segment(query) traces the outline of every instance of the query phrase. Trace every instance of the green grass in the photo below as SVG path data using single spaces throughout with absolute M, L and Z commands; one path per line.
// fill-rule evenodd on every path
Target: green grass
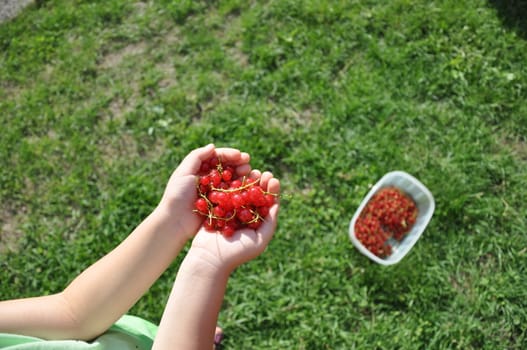
M 521 349 L 527 347 L 527 204 L 527 70 L 526 22 L 513 10 L 525 8 L 522 2 L 473 0 L 459 1 L 237 1 L 77 1 L 48 0 L 27 9 L 16 19 L 0 25 L 0 121 L 3 127 L 0 143 L 0 295 L 2 299 L 53 293 L 124 238 L 156 205 L 171 171 L 191 149 L 210 142 L 239 148 L 251 154 L 253 167 L 271 170 L 282 180 L 284 197 L 277 234 L 264 255 L 238 269 L 231 278 L 220 320 L 227 334 L 226 349 Z M 431 223 L 411 253 L 395 266 L 383 268 L 369 261 L 352 246 L 347 235 L 349 221 L 371 184 L 393 169 L 405 170 L 419 178 L 436 197 L 436 210 Z M 180 258 L 129 312 L 158 322 Z

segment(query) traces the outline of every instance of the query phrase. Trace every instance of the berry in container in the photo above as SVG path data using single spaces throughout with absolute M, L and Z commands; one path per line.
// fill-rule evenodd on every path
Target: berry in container
M 432 194 L 421 182 L 411 175 L 402 171 L 392 171 L 383 176 L 370 190 L 361 203 L 350 222 L 349 235 L 352 242 L 360 252 L 375 262 L 384 265 L 392 265 L 398 263 L 412 248 L 423 233 L 431 218 L 435 209 L 435 202 Z

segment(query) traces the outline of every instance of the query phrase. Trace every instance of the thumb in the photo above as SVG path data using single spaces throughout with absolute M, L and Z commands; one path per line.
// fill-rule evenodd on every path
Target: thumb
M 193 175 L 198 172 L 202 162 L 212 157 L 215 153 L 215 147 L 212 143 L 205 146 L 196 149 L 190 152 L 183 160 L 178 167 L 175 172 L 177 176 Z

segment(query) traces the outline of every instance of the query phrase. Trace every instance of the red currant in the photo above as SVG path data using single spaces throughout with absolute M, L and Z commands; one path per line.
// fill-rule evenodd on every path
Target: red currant
M 198 198 L 195 203 L 195 206 L 198 211 L 202 213 L 207 213 L 209 208 L 208 209 L 208 204 L 206 200 L 203 198 Z
M 396 240 L 401 240 L 409 232 L 417 217 L 417 208 L 414 201 L 408 196 L 398 189 L 394 187 L 387 187 L 378 191 L 367 204 L 355 224 L 356 237 L 373 253 L 381 257 L 385 257 L 391 254 L 393 248 L 386 241 L 392 237 Z
M 254 218 L 253 214 L 252 213 L 249 209 L 245 208 L 240 208 L 242 209 L 238 210 L 236 215 L 241 222 L 243 223 L 247 223 L 253 220 Z
M 246 204 L 245 203 L 243 196 L 239 193 L 235 193 L 231 195 L 231 200 L 234 207 L 235 208 L 239 208 Z
M 269 215 L 270 208 L 276 202 L 275 195 L 266 192 L 259 184 L 259 179 L 251 178 L 237 178 L 234 165 L 222 164 L 218 157 L 213 157 L 201 164 L 197 186 L 198 197 L 194 205 L 196 213 L 204 218 L 203 225 L 206 230 L 212 232 L 219 232 L 226 237 L 230 237 L 239 229 L 246 227 L 253 229 L 260 227 L 265 217 Z

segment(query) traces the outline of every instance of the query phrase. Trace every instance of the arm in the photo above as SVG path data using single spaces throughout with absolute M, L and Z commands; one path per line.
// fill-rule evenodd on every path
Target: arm
M 51 339 L 91 339 L 104 331 L 133 305 L 167 267 L 186 242 L 186 238 L 171 231 L 167 220 L 160 211 L 154 211 L 115 249 L 84 271 L 68 285 L 64 291 L 52 295 L 0 302 L 0 331 L 28 335 Z
M 153 347 L 154 350 L 169 349 L 183 349 L 187 350 L 202 349 L 209 350 L 213 340 L 215 327 L 230 274 L 236 267 L 260 255 L 265 249 L 273 236 L 277 223 L 279 204 L 274 204 L 264 222 L 257 230 L 245 229 L 239 230 L 230 238 L 200 230 L 194 239 L 190 250 L 179 269 L 174 285 L 165 309 Z M 267 172 L 261 175 L 262 187 L 273 193 L 279 194 L 280 182 Z M 257 177 L 259 173 L 253 170 L 253 176 Z
M 248 154 L 232 149 L 216 149 L 212 144 L 191 152 L 171 175 L 160 203 L 150 215 L 120 244 L 108 254 L 96 262 L 73 280 L 64 291 L 53 295 L 0 302 L 0 332 L 16 333 L 52 339 L 91 339 L 104 332 L 132 306 L 140 298 L 171 263 L 189 239 L 195 235 L 201 223 L 201 219 L 192 212 L 194 202 L 196 198 L 195 179 L 202 161 L 218 154 L 237 166 L 237 173 L 246 174 L 250 171 Z

